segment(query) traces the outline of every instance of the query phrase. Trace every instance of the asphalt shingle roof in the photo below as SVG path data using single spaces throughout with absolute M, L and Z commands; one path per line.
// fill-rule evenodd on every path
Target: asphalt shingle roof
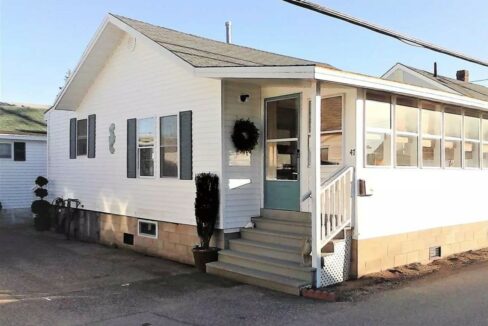
M 112 15 L 146 36 L 193 66 L 199 68 L 218 67 L 287 66 L 322 66 L 330 68 L 335 68 L 325 63 L 322 63 L 281 55 L 246 47 L 213 40 L 153 25 L 122 16 Z
M 488 101 L 488 87 L 472 83 L 460 81 L 459 80 L 439 75 L 436 77 L 431 73 L 427 71 L 408 66 L 401 64 L 404 66 L 424 76 L 445 86 L 465 96 L 477 99 L 479 100 Z
M 47 110 L 27 107 L 22 107 L 6 103 L 0 103 L 0 134 L 38 135 L 46 135 L 46 124 L 44 120 L 44 112 Z

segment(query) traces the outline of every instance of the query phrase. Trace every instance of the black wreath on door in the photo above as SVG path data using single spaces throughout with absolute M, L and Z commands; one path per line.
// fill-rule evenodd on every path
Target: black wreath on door
M 253 122 L 248 119 L 240 119 L 235 122 L 232 135 L 231 136 L 232 140 L 237 152 L 244 153 L 250 153 L 255 148 L 258 143 L 259 137 L 259 131 Z

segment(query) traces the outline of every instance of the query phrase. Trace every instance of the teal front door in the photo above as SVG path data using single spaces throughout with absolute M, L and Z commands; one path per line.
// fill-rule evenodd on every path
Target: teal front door
M 299 129 L 300 95 L 291 95 L 275 98 L 265 99 L 265 169 L 264 192 L 264 208 L 300 211 L 300 206 L 299 153 Z

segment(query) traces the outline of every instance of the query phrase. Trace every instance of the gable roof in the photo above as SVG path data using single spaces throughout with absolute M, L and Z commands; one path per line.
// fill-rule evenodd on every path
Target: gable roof
M 0 102 L 0 134 L 32 135 L 46 135 L 46 124 L 44 120 L 44 115 L 45 109 L 34 108 L 21 106 Z
M 157 26 L 122 16 L 110 14 L 144 35 L 194 67 L 202 68 L 211 67 L 252 67 L 275 66 L 322 66 L 334 68 L 326 63 L 321 63 L 283 55 L 268 52 L 251 48 L 218 41 Z
M 459 81 L 459 80 L 439 75 L 435 76 L 433 73 L 420 69 L 416 68 L 400 63 L 398 63 L 393 69 L 397 66 L 401 66 L 413 72 L 421 75 L 442 86 L 444 86 L 459 94 L 469 97 L 484 101 L 488 101 L 488 87 L 468 82 Z

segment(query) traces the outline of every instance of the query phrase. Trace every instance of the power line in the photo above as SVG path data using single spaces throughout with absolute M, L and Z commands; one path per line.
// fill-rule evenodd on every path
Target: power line
M 488 67 L 488 62 L 483 60 L 472 57 L 459 52 L 452 51 L 441 47 L 415 38 L 390 30 L 368 22 L 319 5 L 315 3 L 303 0 L 282 0 L 284 1 L 319 13 L 342 20 L 347 22 L 373 31 L 384 35 L 389 36 L 408 44 L 409 43 L 428 49 L 474 63 L 487 67 Z

